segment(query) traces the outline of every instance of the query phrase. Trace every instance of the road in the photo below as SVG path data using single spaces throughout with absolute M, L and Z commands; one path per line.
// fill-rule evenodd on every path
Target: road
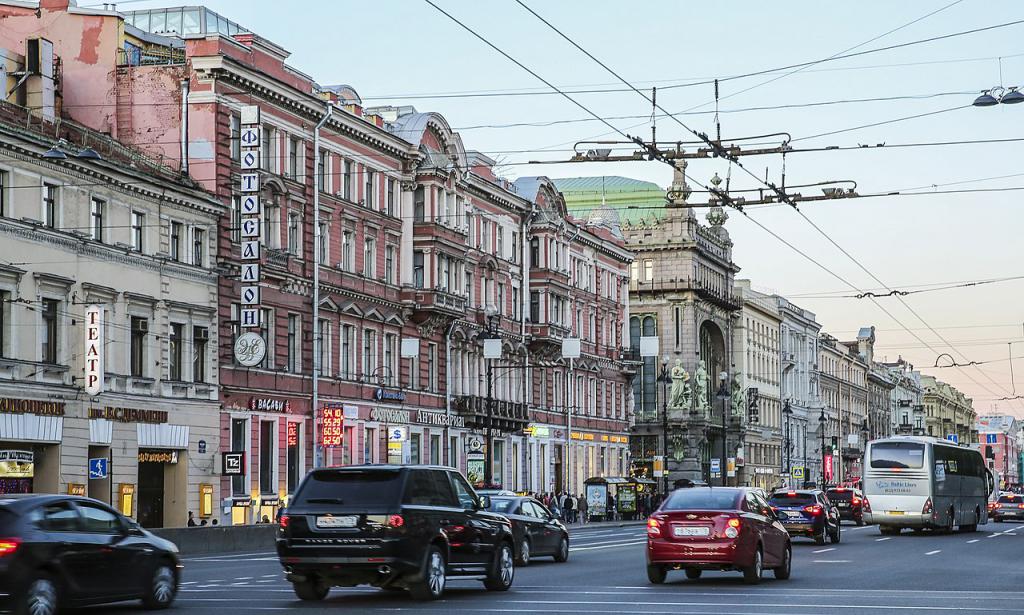
M 298 602 L 272 553 L 214 556 L 186 560 L 183 585 L 174 611 L 199 615 L 228 615 L 234 613 L 389 613 L 396 612 L 482 614 L 521 612 L 548 613 L 609 613 L 746 615 L 753 612 L 763 615 L 837 613 L 853 615 L 864 613 L 1024 613 L 1021 556 L 1024 551 L 1024 525 L 991 523 L 972 534 L 881 536 L 876 528 L 844 525 L 841 544 L 819 546 L 806 539 L 795 539 L 793 573 L 790 581 L 776 581 L 769 572 L 760 586 L 745 586 L 737 573 L 707 573 L 698 581 L 688 581 L 681 572 L 672 573 L 664 586 L 649 586 L 644 569 L 644 527 L 590 527 L 573 530 L 570 561 L 560 565 L 545 558 L 517 570 L 514 587 L 506 593 L 488 593 L 479 582 L 452 583 L 444 600 L 427 604 L 372 588 L 334 589 L 323 603 Z M 84 610 L 88 613 L 144 613 L 133 605 Z

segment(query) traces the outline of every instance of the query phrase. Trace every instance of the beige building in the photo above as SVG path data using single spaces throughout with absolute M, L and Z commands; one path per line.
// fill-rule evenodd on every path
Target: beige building
M 105 500 L 148 527 L 184 525 L 190 510 L 207 517 L 217 514 L 218 405 L 215 244 L 222 207 L 168 172 L 101 135 L 64 122 L 56 140 L 53 125 L 44 125 L 46 133 L 26 128 L 26 118 L 20 108 L 4 103 L 0 109 L 0 451 L 19 457 L 19 464 L 1 464 L 0 492 L 73 493 Z
M 925 408 L 925 426 L 927 435 L 947 439 L 954 434 L 959 443 L 977 443 L 977 415 L 973 407 L 973 401 L 953 386 L 939 380 L 932 376 L 921 375 L 921 386 L 923 393 L 923 404 Z
M 824 437 L 823 466 L 825 483 L 838 484 L 859 480 L 861 473 L 861 461 L 863 449 L 863 429 L 868 407 L 868 369 L 869 361 L 861 348 L 867 349 L 868 341 L 860 339 L 856 342 L 842 342 L 827 334 L 822 334 L 819 340 L 819 387 L 826 418 Z

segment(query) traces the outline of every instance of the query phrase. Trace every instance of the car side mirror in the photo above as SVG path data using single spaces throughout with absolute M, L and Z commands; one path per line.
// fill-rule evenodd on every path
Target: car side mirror
M 485 510 L 490 508 L 491 504 L 491 500 L 489 496 L 484 495 L 484 496 L 478 496 L 477 507 L 478 510 Z

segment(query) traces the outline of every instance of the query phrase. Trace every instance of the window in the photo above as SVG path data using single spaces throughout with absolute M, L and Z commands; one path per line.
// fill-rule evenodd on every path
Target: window
M 505 284 L 500 282 L 497 285 L 497 299 L 496 303 L 497 309 L 497 313 L 500 315 L 504 315 L 506 312 L 505 289 Z
M 230 236 L 233 242 L 238 243 L 241 241 L 241 232 L 242 218 L 240 206 L 240 196 L 234 195 L 231 199 L 231 209 L 230 232 Z
M 354 272 L 354 231 L 346 229 L 342 234 L 342 257 L 341 268 L 345 271 L 350 272 Z
M 428 364 L 428 374 L 429 379 L 428 388 L 431 391 L 437 391 L 438 387 L 437 344 L 431 343 L 428 346 L 428 354 L 427 358 Z
M 496 256 L 503 259 L 507 257 L 504 251 L 504 228 L 500 226 L 496 226 Z
M 43 507 L 39 518 L 36 522 L 37 527 L 41 530 L 51 532 L 68 532 L 79 531 L 79 517 L 77 511 L 71 507 L 70 503 L 66 502 L 57 502 Z
M 9 179 L 9 175 L 7 171 L 0 170 L 0 217 L 8 215 L 7 208 L 7 189 L 10 184 Z M 43 197 L 45 200 L 45 191 Z
M 290 137 L 289 140 L 288 176 L 294 179 L 299 177 L 300 165 L 301 141 L 296 137 Z
M 57 228 L 58 222 L 58 211 L 57 192 L 58 188 L 55 184 L 44 183 L 42 189 L 42 196 L 44 220 L 45 225 L 50 228 Z M 0 215 L 3 215 L 3 197 L 2 192 L 6 185 L 6 181 L 0 187 Z M 3 180 L 6 180 L 6 173 L 5 171 Z
M 10 356 L 9 348 L 10 334 L 8 330 L 9 324 L 9 311 L 11 303 L 11 292 L 0 290 L 0 357 L 6 357 Z
M 262 129 L 261 140 L 262 168 L 266 171 L 274 171 L 275 155 L 273 151 L 275 143 L 275 130 L 271 127 L 265 125 Z
M 183 325 L 179 323 L 172 323 L 170 326 L 169 349 L 169 380 L 174 381 L 182 381 L 182 359 Z
M 91 199 L 91 239 L 101 242 L 103 241 L 103 231 L 106 202 L 95 197 Z
M 643 261 L 644 275 L 644 281 L 653 281 L 653 260 L 647 259 Z
M 386 384 L 393 387 L 396 383 L 397 366 L 396 362 L 397 354 L 397 335 L 388 333 L 384 337 L 384 364 L 385 372 L 384 376 Z
M 173 261 L 177 262 L 181 262 L 182 236 L 182 231 L 183 225 L 178 222 L 171 222 L 170 231 L 170 256 Z
M 259 451 L 259 482 L 261 494 L 273 494 L 277 491 L 274 478 L 274 451 L 276 440 L 276 421 L 260 421 Z
M 469 306 L 473 306 L 474 284 L 474 277 L 472 273 L 466 271 L 465 276 L 465 295 Z
M 362 369 L 364 381 L 369 382 L 375 374 L 377 366 L 376 355 L 376 331 L 369 329 L 364 329 L 363 336 L 363 346 Z
M 331 341 L 330 324 L 328 320 L 324 319 L 320 319 L 318 323 L 318 337 L 313 347 L 318 351 L 317 354 L 316 364 L 314 368 L 318 374 L 331 374 Z
M 77 503 L 78 508 L 81 513 L 81 523 L 82 531 L 90 533 L 113 534 L 119 532 L 122 526 L 119 517 L 112 512 L 87 503 Z
M 131 334 L 130 343 L 130 374 L 134 377 L 145 377 L 146 373 L 146 363 L 145 365 L 147 337 L 149 326 L 149 322 L 146 318 L 131 316 L 130 321 Z
M 386 198 L 386 213 L 391 216 L 395 216 L 396 186 L 396 181 L 392 178 L 388 178 L 386 182 L 387 195 Z
M 376 236 L 367 234 L 364 240 L 364 269 L 363 273 L 364 277 L 372 279 L 376 274 Z
M 476 500 L 470 487 L 461 476 L 455 474 L 449 473 L 449 475 L 452 480 L 459 503 L 461 507 L 467 510 L 475 509 L 476 504 Z M 494 479 L 497 481 L 497 477 Z
M 342 325 L 341 332 L 341 341 L 340 373 L 342 378 L 352 379 L 354 375 L 353 357 L 354 329 L 352 325 Z
M 327 163 L 329 154 L 324 150 L 320 150 L 317 162 L 317 188 L 321 191 L 327 191 L 328 187 L 327 168 Z
M 278 248 L 280 245 L 280 235 L 279 231 L 280 219 L 280 207 L 273 203 L 264 204 L 263 232 L 262 230 L 264 245 L 269 248 Z
M 45 363 L 56 364 L 58 361 L 58 314 L 60 301 L 51 299 L 42 299 L 42 322 L 43 325 L 41 347 L 41 360 Z
M 300 214 L 297 212 L 290 212 L 288 216 L 288 226 L 287 230 L 288 248 L 289 253 L 296 256 L 300 255 Z
M 319 263 L 329 263 L 329 224 L 326 222 L 319 222 L 319 229 L 320 233 L 319 242 Z
M 518 232 L 513 231 L 511 234 L 511 252 L 509 260 L 513 263 L 518 263 L 519 257 L 519 236 Z
M 530 321 L 534 323 L 540 323 L 540 295 L 539 291 L 530 291 Z
M 353 163 L 346 159 L 343 163 L 343 178 L 342 195 L 344 199 L 351 201 L 353 198 L 352 192 L 353 188 Z
M 204 265 L 205 241 L 205 232 L 203 229 L 195 228 L 192 231 L 192 264 L 201 267 Z
M 143 251 L 143 243 L 145 219 L 145 215 L 141 212 L 133 211 L 131 217 L 131 246 L 134 251 L 141 252 Z
M 385 247 L 385 264 L 384 281 L 388 284 L 395 284 L 395 278 L 396 278 L 394 269 L 395 265 L 395 254 L 396 250 L 395 246 L 389 245 Z
M 429 454 L 430 456 L 429 463 L 439 465 L 444 463 L 441 456 L 441 436 L 434 434 L 430 435 Z M 437 475 L 442 476 L 438 472 Z
M 206 381 L 207 348 L 209 339 L 209 329 L 206 327 L 193 326 L 193 382 L 201 383 Z
M 413 222 L 425 222 L 425 188 L 422 186 L 417 186 L 414 192 L 414 201 Z
M 376 200 L 375 181 L 376 177 L 375 172 L 364 167 L 365 183 L 363 204 L 369 208 L 376 208 Z
M 513 286 L 512 291 L 512 318 L 516 320 L 520 319 L 520 302 L 520 288 L 516 286 Z
M 241 128 L 241 120 L 239 115 L 235 114 L 231 114 L 229 118 L 230 141 L 231 161 L 240 162 L 241 152 L 240 134 Z
M 248 421 L 243 418 L 232 418 L 231 423 L 231 451 L 239 452 L 248 451 L 249 447 L 246 443 L 250 441 L 251 435 L 248 428 Z M 246 476 L 232 476 L 231 481 L 231 492 L 233 496 L 247 496 Z M 248 463 L 244 467 L 248 468 Z
M 298 373 L 300 369 L 300 360 L 299 356 L 300 346 L 300 338 L 299 315 L 289 313 L 287 323 L 287 346 L 286 367 L 289 372 Z
M 413 287 L 420 289 L 424 288 L 425 281 L 424 278 L 424 252 L 420 250 L 415 250 L 413 254 Z
M 532 267 L 540 267 L 540 261 L 539 238 L 535 237 L 530 239 L 530 261 L 529 265 Z

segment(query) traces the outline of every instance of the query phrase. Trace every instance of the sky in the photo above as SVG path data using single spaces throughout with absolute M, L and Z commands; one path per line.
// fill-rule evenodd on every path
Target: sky
M 839 246 L 833 245 L 793 208 L 776 206 L 731 213 L 727 226 L 735 243 L 734 260 L 757 289 L 781 294 L 815 313 L 825 332 L 851 340 L 861 326 L 877 326 L 876 358 L 893 361 L 900 356 L 970 395 L 979 414 L 998 412 L 1024 416 L 1024 400 L 997 400 L 1024 394 L 1024 267 L 1022 190 L 936 194 L 952 190 L 1024 188 L 1023 141 L 1014 142 L 789 154 L 784 160 L 786 186 L 852 179 L 859 194 L 906 191 L 918 194 L 802 204 L 801 211 Z M 545 175 L 552 177 L 622 175 L 669 185 L 672 168 L 658 162 L 523 165 L 533 160 L 566 160 L 578 141 L 624 138 L 472 35 L 423 0 L 291 0 L 208 0 L 205 5 L 292 52 L 288 62 L 323 85 L 350 84 L 369 106 L 394 104 L 441 112 L 470 148 L 497 158 L 506 177 Z M 911 2 L 772 2 L 524 0 L 531 8 L 638 88 L 658 87 L 658 102 L 688 127 L 715 135 L 713 85 L 693 83 L 880 48 L 1024 19 L 1024 3 L 1008 0 L 934 0 Z M 970 104 L 983 89 L 1024 85 L 1024 23 L 821 63 L 801 69 L 720 81 L 719 118 L 723 140 L 788 132 L 795 148 L 1024 138 L 1024 104 L 977 108 Z M 434 0 L 439 6 L 549 82 L 567 91 L 623 89 L 622 83 L 512 0 Z M 626 134 L 650 137 L 651 104 L 634 91 L 571 93 L 570 97 Z M 717 172 L 735 191 L 759 186 L 743 171 L 721 159 L 692 161 L 687 173 L 703 184 Z M 893 290 L 910 290 L 1018 276 L 1022 279 L 877 299 L 832 296 L 886 291 L 864 268 Z M 782 184 L 783 157 L 776 155 L 740 159 L 754 175 Z M 694 141 L 693 135 L 670 117 L 657 119 L 658 140 Z M 940 353 L 950 353 L 958 363 L 992 361 L 965 369 L 933 367 Z M 161 0 L 119 2 L 122 11 L 179 5 Z M 802 256 L 754 224 L 752 218 L 806 254 Z M 807 105 L 878 97 L 890 100 Z M 821 193 L 810 187 L 790 190 L 807 196 Z M 752 141 L 779 145 L 778 135 Z M 480 127 L 515 123 L 536 125 L 495 128 Z M 805 105 L 783 109 L 752 109 L 782 105 Z M 852 283 L 855 291 L 825 269 Z

